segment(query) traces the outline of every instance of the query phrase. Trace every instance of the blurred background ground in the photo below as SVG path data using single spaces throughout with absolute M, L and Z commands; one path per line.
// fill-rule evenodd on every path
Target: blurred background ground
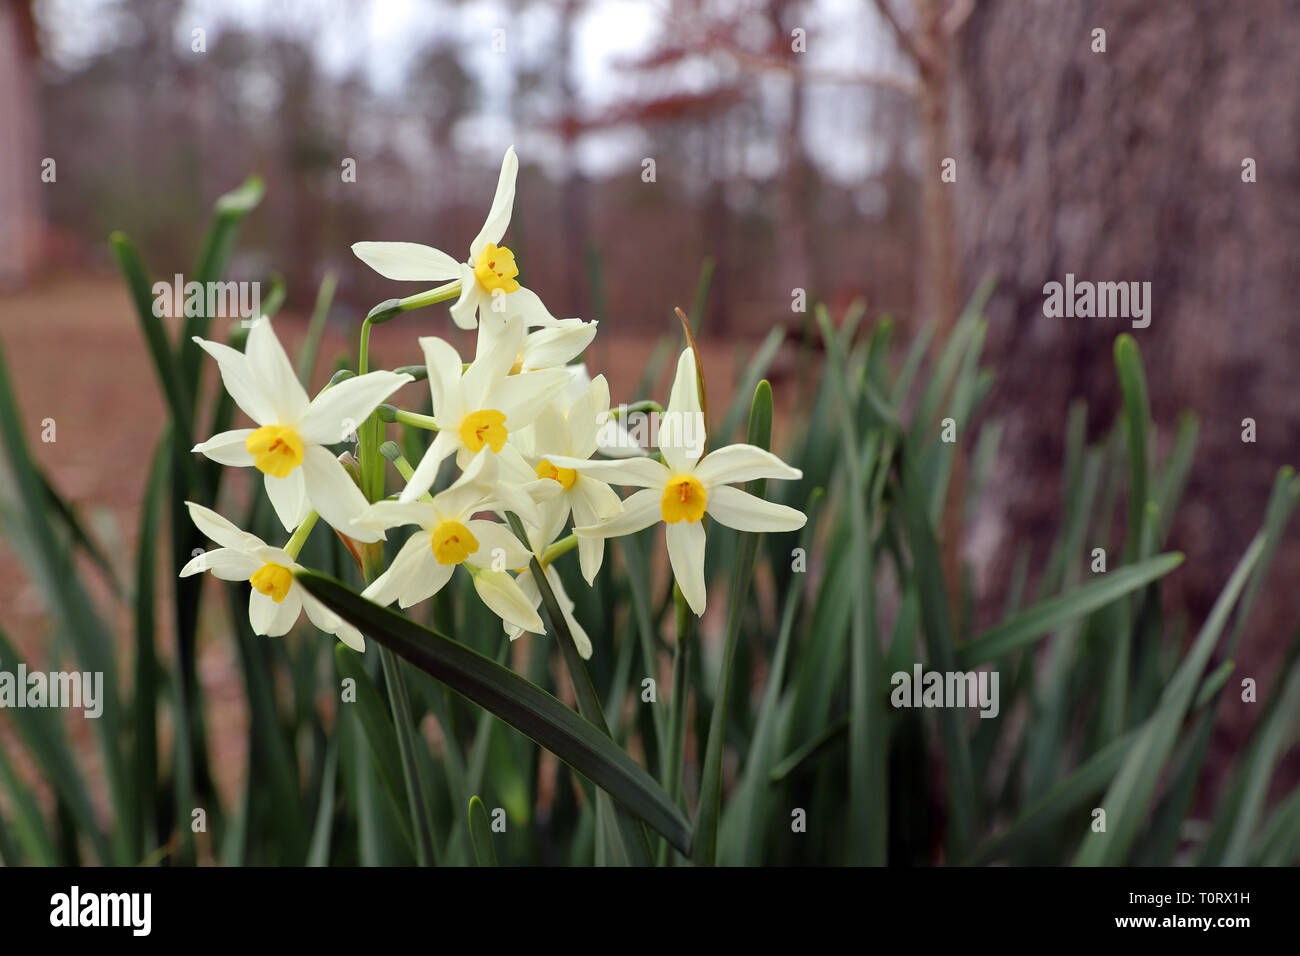
M 378 300 L 418 289 L 369 274 L 347 251 L 359 239 L 427 241 L 458 254 L 481 222 L 504 147 L 514 142 L 523 160 L 512 239 L 526 278 L 558 315 L 602 319 L 599 366 L 622 399 L 676 305 L 688 306 L 703 259 L 717 262 L 703 334 L 717 376 L 776 323 L 798 332 L 807 316 L 791 311 L 794 289 L 838 311 L 856 296 L 897 317 L 905 340 L 926 320 L 944 325 L 985 274 L 997 276 L 986 360 L 1000 375 L 987 412 L 1007 422 L 993 485 L 967 554 L 977 572 L 981 614 L 996 613 L 1017 548 L 1030 546 L 1038 568 L 1057 527 L 1067 403 L 1088 400 L 1090 438 L 1111 427 L 1119 399 L 1109 353 L 1124 320 L 1045 318 L 1041 286 L 1072 273 L 1084 280 L 1152 282 L 1152 326 L 1134 332 L 1143 351 L 1163 450 L 1183 408 L 1201 416 L 1201 447 L 1170 544 L 1189 556 L 1165 591 L 1199 623 L 1259 523 L 1270 482 L 1300 444 L 1295 304 L 1300 298 L 1300 5 L 1290 0 L 1167 2 L 1139 0 L 441 0 L 280 2 L 276 0 L 0 0 L 0 330 L 37 454 L 66 496 L 130 535 L 162 414 L 147 357 L 104 241 L 112 228 L 132 235 L 158 279 L 189 270 L 213 199 L 256 171 L 267 179 L 267 200 L 246 226 L 231 278 L 258 282 L 279 270 L 290 291 L 282 326 L 300 336 L 318 282 L 328 269 L 341 281 L 321 367 L 349 342 L 358 316 Z M 1296 618 L 1300 552 L 1294 532 L 1285 544 L 1238 664 L 1266 692 Z M 27 649 L 39 643 L 41 614 L 11 555 L 0 549 L 4 624 Z M 1228 755 L 1250 714 L 1226 709 L 1217 748 Z M 38 441 L 44 417 L 57 421 L 57 443 Z M 1244 417 L 1256 419 L 1258 442 L 1240 441 Z M 938 175 L 952 158 L 955 182 Z

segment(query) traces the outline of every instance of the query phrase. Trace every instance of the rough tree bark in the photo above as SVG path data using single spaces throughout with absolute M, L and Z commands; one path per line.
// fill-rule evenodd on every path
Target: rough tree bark
M 1277 467 L 1296 461 L 1300 424 L 1295 311 L 1300 295 L 1300 48 L 1298 5 L 1285 0 L 1169 2 L 1142 0 L 1073 0 L 1069 3 L 981 0 L 961 32 L 954 63 L 954 141 L 958 163 L 956 233 L 966 289 L 990 271 L 1001 281 L 990 307 L 990 349 L 1000 375 L 993 406 L 1008 424 L 996 488 L 1003 529 L 996 567 L 1007 567 L 1017 540 L 1038 540 L 1057 526 L 1058 484 L 1040 485 L 1038 475 L 1059 475 L 1067 403 L 1076 396 L 1088 399 L 1092 437 L 1112 424 L 1119 399 L 1110 353 L 1115 335 L 1132 330 L 1143 353 L 1163 450 L 1179 410 L 1190 407 L 1201 418 L 1201 442 L 1171 543 L 1189 554 L 1185 568 L 1170 582 L 1202 616 L 1256 529 Z M 1046 318 L 1042 285 L 1072 272 L 1078 279 L 1151 281 L 1153 305 L 1150 328 L 1131 330 L 1127 320 Z M 1293 526 L 1238 664 L 1262 664 L 1261 690 L 1273 682 L 1269 665 L 1295 626 L 1294 583 L 1300 564 Z M 1242 443 L 1242 419 L 1258 422 L 1258 444 Z M 1242 182 L 1245 158 L 1256 161 L 1258 182 Z M 1093 31 L 1105 29 L 1106 52 L 1093 52 Z

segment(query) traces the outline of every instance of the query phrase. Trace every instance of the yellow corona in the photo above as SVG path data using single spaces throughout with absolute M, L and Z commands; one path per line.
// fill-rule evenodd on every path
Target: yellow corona
M 661 501 L 661 512 L 663 520 L 670 524 L 684 521 L 691 523 L 699 521 L 705 513 L 706 501 L 706 492 L 699 480 L 689 475 L 679 475 L 667 481 Z

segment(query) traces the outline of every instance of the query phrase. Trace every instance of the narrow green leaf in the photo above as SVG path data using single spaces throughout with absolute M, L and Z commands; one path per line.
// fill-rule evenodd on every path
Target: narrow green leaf
M 475 795 L 470 799 L 468 811 L 470 831 L 477 865 L 481 867 L 497 867 L 497 859 L 485 806 L 479 796 Z
M 118 694 L 117 672 L 111 636 L 82 584 L 66 542 L 51 526 L 47 499 L 27 444 L 4 350 L 0 346 L 0 438 L 19 494 L 19 533 L 24 534 L 26 546 L 19 551 L 34 580 L 44 593 L 50 616 L 60 638 L 74 650 L 81 670 L 103 673 L 101 717 L 93 721 L 96 738 L 103 759 L 112 807 L 124 814 L 131 807 L 124 752 L 126 735 L 122 726 L 123 712 Z M 129 845 L 130 831 L 124 827 L 113 830 L 111 844 L 97 843 L 103 864 L 128 863 L 135 849 Z
M 874 509 L 869 506 L 864 469 L 870 465 L 870 452 L 865 460 L 861 456 L 853 411 L 856 403 L 843 368 L 843 346 L 826 311 L 819 307 L 818 315 L 832 383 L 839 397 L 843 460 L 848 482 L 848 509 L 851 534 L 851 562 L 858 579 L 852 593 L 849 737 L 849 802 L 851 806 L 848 862 L 856 864 L 885 865 L 888 846 L 887 733 L 883 708 L 876 690 L 881 684 L 881 653 L 876 633 L 875 582 L 872 537 Z
M 769 781 L 775 783 L 783 781 L 816 755 L 821 753 L 832 744 L 837 742 L 847 735 L 851 727 L 851 720 L 847 717 L 842 717 L 831 722 L 825 730 L 815 738 L 800 745 L 773 767 L 769 774 Z
M 135 664 L 133 709 L 134 725 L 134 772 L 135 810 L 129 818 L 139 823 L 139 831 L 132 845 L 143 859 L 164 841 L 157 829 L 157 784 L 158 762 L 157 711 L 159 667 L 156 654 L 156 567 L 159 513 L 166 486 L 171 455 L 170 442 L 165 439 L 156 450 L 142 504 L 137 542 L 135 598 Z
M 968 669 L 991 661 L 1031 643 L 1043 635 L 1090 613 L 1169 573 L 1180 565 L 1184 558 L 1181 553 L 1172 552 L 1157 556 L 1141 563 L 1106 573 L 1103 577 L 1066 594 L 1043 601 L 985 631 L 957 650 L 957 661 L 961 668 Z
M 958 656 L 949 609 L 948 592 L 937 541 L 931 525 L 914 454 L 905 454 L 903 464 L 903 489 L 902 514 L 912 553 L 921 612 L 922 628 L 932 668 L 943 673 L 969 669 L 983 659 L 968 661 Z M 960 712 L 954 708 L 943 708 L 936 716 L 944 749 L 949 808 L 947 840 L 948 855 L 956 860 L 964 859 L 973 836 L 980 794 L 974 783 L 970 751 Z M 998 648 L 988 659 L 995 658 L 1006 652 L 1007 648 Z
M 723 857 L 724 864 L 734 860 L 741 865 L 754 865 L 761 861 L 763 822 L 768 819 L 769 795 L 768 780 L 782 742 L 778 722 L 781 693 L 796 620 L 802 607 L 805 582 L 799 573 L 790 577 L 785 596 L 780 626 L 757 719 L 753 739 L 740 781 L 723 822 L 724 843 L 730 849 L 730 858 Z M 799 546 L 806 553 L 811 549 L 822 508 L 825 492 L 818 487 L 805 505 L 808 521 L 800 533 Z
M 1136 342 L 1130 334 L 1121 334 L 1115 341 L 1114 356 L 1123 397 L 1124 415 L 1124 429 L 1128 447 L 1129 465 L 1128 530 L 1125 553 L 1131 563 L 1137 556 L 1148 499 L 1150 409 L 1146 382 Z
M 1300 861 L 1300 785 L 1280 804 L 1261 828 L 1253 847 L 1253 858 L 1259 866 L 1281 866 L 1294 865 Z
M 116 596 L 125 600 L 125 590 L 114 566 L 107 554 L 87 529 L 76 507 L 59 494 L 42 468 L 34 467 L 38 479 L 48 499 L 51 515 L 59 520 L 67 529 L 71 543 L 82 550 L 102 574 Z
M 1107 830 L 1088 834 L 1074 862 L 1086 866 L 1123 864 L 1147 814 L 1146 810 L 1171 752 L 1206 665 L 1253 568 L 1259 559 L 1264 547 L 1264 535 L 1260 533 L 1238 564 L 1187 655 L 1165 690 L 1157 710 L 1138 731 L 1137 738 L 1102 801 L 1107 818 Z
M 580 715 L 612 739 L 598 695 L 550 584 L 536 557 L 530 560 L 530 569 L 541 598 L 542 611 L 549 631 L 555 636 L 577 697 Z M 603 820 L 608 817 L 614 825 L 611 836 L 618 859 L 631 865 L 646 866 L 653 863 L 649 841 L 643 827 L 626 806 L 607 803 L 609 795 L 603 792 L 597 793 L 598 809 Z M 527 547 L 527 537 L 517 516 L 510 513 L 509 520 L 514 532 Z
M 1300 656 L 1293 652 L 1291 669 L 1284 676 L 1251 740 L 1245 760 L 1227 790 L 1228 798 L 1222 802 L 1199 865 L 1242 866 L 1248 864 L 1250 843 L 1263 816 L 1265 803 L 1277 763 L 1290 744 L 1294 742 L 1300 722 Z
M 54 866 L 60 863 L 57 851 L 47 832 L 39 807 L 31 794 L 18 778 L 3 748 L 0 748 L 0 787 L 8 798 L 8 805 L 12 815 L 10 822 L 14 831 L 13 837 L 31 864 L 39 866 Z M 16 866 L 22 861 L 5 858 L 5 866 Z
M 58 711 L 45 708 L 14 708 L 10 711 L 14 723 L 27 744 L 28 752 L 51 787 L 67 808 L 81 833 L 89 837 L 97 855 L 106 865 L 114 862 L 113 852 L 97 822 L 89 791 L 77 763 L 77 755 L 61 724 Z M 6 669 L 15 672 L 26 663 L 4 632 L 0 630 L 0 658 Z
M 331 577 L 309 571 L 298 571 L 296 576 L 308 591 L 363 632 L 542 745 L 611 794 L 684 853 L 690 853 L 690 825 L 651 776 L 598 729 L 551 696 L 518 675 L 449 638 L 364 599 Z
M 371 677 L 364 667 L 364 657 L 342 644 L 336 644 L 334 651 L 335 663 L 340 677 L 345 681 L 352 681 L 356 692 L 355 711 L 371 754 L 376 772 L 405 838 L 414 853 L 415 845 L 410 824 L 400 753 L 391 715 Z
M 180 371 L 175 361 L 173 344 L 163 325 L 163 319 L 154 313 L 154 296 L 145 266 L 135 246 L 125 234 L 117 231 L 110 236 L 110 244 L 124 277 L 157 375 L 170 413 L 184 436 L 192 436 L 193 402 L 189 392 L 183 387 Z
M 335 808 L 335 793 L 337 782 L 339 740 L 337 735 L 330 738 L 326 746 L 325 762 L 321 780 L 316 817 L 306 860 L 306 867 L 321 867 L 328 866 L 330 862 L 331 841 Z
M 693 861 L 699 866 L 712 866 L 716 863 L 717 841 L 722 799 L 722 765 L 729 687 L 741 622 L 746 608 L 758 542 L 758 534 L 742 533 L 739 537 L 739 549 L 728 609 L 728 623 L 717 689 L 713 702 L 699 794 Z M 753 396 L 747 442 L 763 449 L 770 448 L 773 410 L 773 400 L 769 383 L 765 380 L 758 383 Z M 745 491 L 758 497 L 765 497 L 766 480 L 746 482 Z
M 209 282 L 220 281 L 223 277 L 243 221 L 261 201 L 266 189 L 261 178 L 254 176 L 249 178 L 237 188 L 219 198 L 214 205 L 214 219 L 205 236 L 192 279 L 205 286 Z M 178 359 L 181 382 L 187 383 L 190 396 L 196 393 L 199 379 L 198 372 L 202 351 L 192 340 L 195 336 L 206 338 L 209 334 L 212 316 L 202 314 L 186 318 L 183 333 L 178 344 Z
M 325 329 L 337 284 L 337 275 L 331 271 L 324 276 L 319 286 L 309 325 L 307 334 L 297 356 L 296 371 L 299 379 L 305 387 L 310 387 L 311 375 L 316 363 L 321 339 Z

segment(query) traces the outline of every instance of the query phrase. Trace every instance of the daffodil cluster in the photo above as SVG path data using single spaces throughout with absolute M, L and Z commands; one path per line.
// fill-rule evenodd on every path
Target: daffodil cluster
M 289 542 L 274 548 L 201 505 L 190 504 L 194 523 L 221 547 L 192 559 L 181 574 L 207 570 L 226 580 L 250 581 L 249 615 L 256 634 L 284 635 L 304 610 L 314 625 L 361 650 L 361 634 L 306 593 L 292 579 L 299 550 L 318 516 L 352 544 L 382 542 L 390 528 L 414 528 L 385 570 L 373 574 L 362 595 L 378 604 L 408 607 L 433 597 L 461 567 L 481 600 L 499 617 L 512 641 L 525 631 L 543 634 L 540 591 L 529 562 L 536 558 L 584 658 L 593 650 L 552 562 L 575 549 L 582 577 L 592 585 L 604 559 L 604 541 L 664 522 L 669 561 L 682 596 L 697 616 L 706 610 L 704 515 L 742 531 L 791 531 L 807 520 L 800 511 L 755 497 L 733 485 L 756 479 L 795 479 L 801 473 L 763 449 L 742 443 L 705 452 L 707 438 L 696 355 L 691 347 L 681 353 L 653 453 L 637 444 L 611 409 L 608 383 L 577 360 L 595 336 L 597 322 L 553 317 L 536 294 L 520 285 L 515 254 L 503 244 L 513 205 L 518 162 L 513 149 L 506 152 L 492 206 L 464 261 L 432 247 L 406 242 L 360 242 L 352 249 L 361 260 L 389 280 L 447 283 L 431 301 L 447 300 L 456 326 L 477 330 L 475 352 L 468 362 L 445 338 L 420 337 L 433 415 L 398 412 L 397 421 L 432 431 L 432 439 L 399 493 L 371 502 L 331 446 L 347 441 L 412 375 L 370 370 L 328 386 L 312 400 L 303 390 L 268 318 L 252 325 L 243 354 L 221 343 L 196 340 L 216 361 L 227 392 L 256 426 L 217 434 L 193 449 L 224 465 L 256 468 Z M 448 461 L 458 473 L 444 489 L 433 492 Z M 507 520 L 515 514 L 526 534 L 517 537 Z M 638 489 L 621 499 L 612 485 Z

